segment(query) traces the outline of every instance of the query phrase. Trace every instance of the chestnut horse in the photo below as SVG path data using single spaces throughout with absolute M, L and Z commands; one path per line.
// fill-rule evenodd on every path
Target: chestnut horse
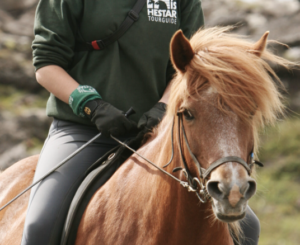
M 226 32 L 231 28 L 201 29 L 188 41 L 179 30 L 173 37 L 170 46 L 172 62 L 177 72 L 172 82 L 171 92 L 166 115 L 157 128 L 149 135 L 145 143 L 137 152 L 162 168 L 170 159 L 173 151 L 173 159 L 165 170 L 181 180 L 181 184 L 151 165 L 136 154 L 132 155 L 100 189 L 93 196 L 86 209 L 77 232 L 76 245 L 116 244 L 173 245 L 191 244 L 228 245 L 234 243 L 229 231 L 235 231 L 235 235 L 239 236 L 238 221 L 244 217 L 248 200 L 255 193 L 256 185 L 255 181 L 250 175 L 252 171 L 252 151 L 256 154 L 258 143 L 257 130 L 267 123 L 273 123 L 283 111 L 280 94 L 270 75 L 278 79 L 276 75 L 266 61 L 270 61 L 286 67 L 291 63 L 272 54 L 265 49 L 268 32 L 256 44 Z M 0 202 L 1 206 L 31 183 L 37 160 L 37 156 L 23 160 L 0 174 Z M 28 193 L 0 213 L 0 244 L 16 245 L 20 243 L 28 199 Z M 234 156 L 233 158 L 213 167 L 204 179 L 202 168 L 206 169 L 218 160 Z M 191 193 L 181 186 L 188 183 Z M 177 166 L 186 169 L 172 173 Z M 207 194 L 211 199 L 205 203 Z M 185 178 L 187 172 L 190 179 Z M 200 191 L 202 183 L 204 188 Z M 199 197 L 203 199 L 201 203 Z

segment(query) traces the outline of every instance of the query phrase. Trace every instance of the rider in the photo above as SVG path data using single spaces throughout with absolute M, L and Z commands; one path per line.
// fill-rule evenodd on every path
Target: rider
M 38 179 L 94 136 L 100 131 L 104 134 L 48 177 L 32 188 L 28 208 L 21 245 L 59 245 L 64 222 L 72 199 L 87 169 L 101 156 L 117 144 L 107 136 L 110 134 L 125 139 L 136 135 L 139 129 L 152 128 L 160 121 L 164 114 L 169 94 L 169 83 L 174 73 L 169 57 L 169 42 L 176 30 L 181 29 L 188 38 L 204 24 L 200 0 L 163 0 L 164 4 L 158 4 L 154 1 L 147 2 L 140 14 L 139 20 L 119 39 L 102 50 L 84 51 L 75 50 L 78 42 L 98 40 L 115 32 L 137 0 L 93 1 L 71 0 L 40 0 L 37 8 L 35 20 L 35 38 L 33 42 L 33 63 L 36 69 L 36 80 L 51 93 L 46 108 L 47 115 L 54 118 L 40 156 L 34 179 Z M 127 119 L 124 114 L 132 105 L 137 113 Z M 258 240 L 259 226 L 251 233 L 250 238 Z M 259 224 L 255 215 L 248 215 L 250 224 Z

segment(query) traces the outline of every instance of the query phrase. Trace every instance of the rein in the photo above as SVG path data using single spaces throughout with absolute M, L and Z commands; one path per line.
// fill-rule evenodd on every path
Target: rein
M 208 193 L 206 189 L 206 183 L 211 172 L 216 168 L 225 163 L 230 162 L 236 162 L 242 165 L 247 171 L 249 176 L 251 175 L 252 169 L 255 163 L 261 167 L 263 167 L 263 163 L 254 160 L 254 156 L 253 151 L 250 155 L 250 163 L 245 162 L 242 158 L 235 156 L 229 156 L 221 158 L 212 163 L 207 169 L 202 168 L 199 162 L 191 150 L 188 142 L 183 122 L 182 116 L 182 112 L 177 112 L 178 120 L 178 145 L 180 152 L 182 163 L 183 161 L 184 168 L 180 167 L 173 168 L 173 172 L 182 171 L 187 179 L 187 182 L 181 180 L 166 171 L 151 161 L 140 154 L 125 143 L 114 137 L 115 136 L 110 135 L 112 139 L 113 139 L 143 159 L 162 172 L 175 180 L 180 183 L 180 185 L 187 189 L 190 192 L 194 192 L 198 198 L 202 203 L 206 203 L 210 199 L 210 195 Z M 189 153 L 193 160 L 198 170 L 200 175 L 200 179 L 197 177 L 193 177 L 188 167 L 187 163 L 183 154 L 181 143 L 180 131 L 182 131 L 183 137 L 185 143 Z M 167 164 L 162 167 L 166 168 L 172 161 L 174 156 L 174 141 L 173 136 L 175 117 L 174 116 L 171 132 L 172 155 L 170 160 Z

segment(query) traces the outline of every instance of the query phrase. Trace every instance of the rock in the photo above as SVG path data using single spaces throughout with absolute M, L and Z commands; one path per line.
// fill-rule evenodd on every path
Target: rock
M 17 118 L 18 126 L 17 126 L 20 132 L 22 130 L 25 135 L 31 135 L 31 136 L 39 139 L 42 141 L 46 140 L 45 139 L 51 123 L 52 122 L 52 118 L 47 117 L 45 109 L 38 109 L 34 108 L 36 109 L 32 109 L 24 111 L 23 111 L 21 115 Z
M 26 148 L 25 144 L 21 143 L 15 146 L 14 146 L 4 153 L 5 154 L 0 155 L 0 171 L 2 171 L 18 161 L 28 156 L 27 151 L 26 153 Z
M 34 68 L 30 59 L 27 59 L 26 55 L 21 53 L 8 50 L 0 50 L 0 84 L 8 85 L 12 85 L 19 88 L 25 89 L 31 91 L 37 91 L 41 89 L 41 87 L 36 81 Z
M 257 13 L 250 13 L 252 14 L 248 14 L 245 19 L 248 25 L 249 30 L 249 34 L 252 33 L 254 33 L 261 29 L 262 26 L 266 26 L 265 25 L 267 22 L 267 18 L 261 14 Z
M 1 0 L 0 3 L 0 9 L 2 9 L 6 11 L 12 11 L 21 10 L 23 11 L 31 7 L 36 6 L 36 5 L 38 2 L 38 0 Z
M 8 150 L 13 146 L 19 143 L 24 139 L 20 138 L 18 134 L 16 134 L 17 130 L 17 125 L 12 114 L 4 111 L 3 110 L 0 114 L 0 125 L 1 123 L 0 132 L 0 154 L 1 154 Z
M 284 51 L 283 57 L 289 60 L 297 62 L 300 62 L 300 47 L 293 47 L 289 49 L 285 52 Z
M 260 12 L 265 16 L 270 17 L 277 18 L 285 16 L 291 16 L 295 14 L 299 11 L 300 7 L 299 2 L 295 0 L 285 1 L 263 0 L 265 1 L 257 1 L 259 5 Z
M 13 115 L 12 113 L 5 111 L 1 111 L 0 114 L 0 170 L 10 165 L 23 158 L 32 154 L 30 150 L 32 143 L 29 139 L 35 138 L 42 142 L 46 139 L 47 133 L 49 129 L 52 119 L 47 117 L 44 109 L 32 109 L 30 110 L 24 111 L 19 115 Z M 36 153 L 36 150 L 33 151 Z
M 205 0 L 202 2 L 202 6 L 205 18 L 205 26 L 208 27 L 219 26 L 234 25 L 239 24 L 239 26 L 245 24 L 245 15 L 243 10 L 239 8 L 238 7 L 238 6 L 231 1 L 225 1 L 227 0 L 219 1 L 211 1 Z
M 209 20 L 211 21 L 207 21 L 206 26 L 207 27 L 219 26 L 223 26 L 234 25 L 241 26 L 246 24 L 245 17 L 241 15 L 237 15 L 233 16 L 230 15 L 226 16 L 221 16 L 215 17 L 211 19 Z
M 14 53 L 11 54 L 6 51 L 4 51 L 4 49 L 12 51 L 17 51 L 21 52 L 22 55 L 26 54 L 28 60 L 31 59 L 31 49 L 32 37 L 15 35 L 10 34 L 2 32 L 0 32 L 0 46 L 2 49 L 0 48 L 0 58 L 4 58 L 15 55 L 14 54 Z
M 2 23 L 6 23 L 12 21 L 13 21 L 13 17 L 8 13 L 0 9 L 0 22 Z
M 34 36 L 33 28 L 34 22 L 35 9 L 31 9 L 30 11 L 27 11 L 23 14 L 17 19 L 9 21 L 5 21 L 5 22 L 2 27 L 3 31 L 13 34 L 23 36 L 28 36 L 33 38 Z
M 21 15 L 19 19 L 15 19 L 12 15 L 0 9 L 0 28 L 4 31 L 0 32 L 0 84 L 4 84 L 13 85 L 20 88 L 35 91 L 40 90 L 41 86 L 35 80 L 34 68 L 32 64 L 31 47 L 33 36 L 33 30 L 34 10 L 32 9 Z
M 240 26 L 234 31 L 240 33 L 239 28 L 243 28 L 242 34 L 250 35 L 254 40 L 258 40 L 268 29 L 270 32 L 270 39 L 274 39 L 289 45 L 290 46 L 300 46 L 300 3 L 295 0 L 286 1 L 274 0 L 266 0 L 262 1 L 260 0 L 246 1 L 238 0 L 234 1 L 230 0 L 214 0 L 216 1 L 203 0 L 203 4 L 202 4 L 206 22 L 206 26 L 227 25 L 236 25 Z

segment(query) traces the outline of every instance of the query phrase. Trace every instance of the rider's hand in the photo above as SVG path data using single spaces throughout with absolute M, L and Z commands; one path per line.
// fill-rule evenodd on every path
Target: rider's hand
M 117 136 L 123 135 L 127 132 L 132 130 L 136 128 L 136 123 L 129 119 L 125 117 L 125 113 L 119 110 L 107 102 L 106 102 L 101 99 L 96 99 L 87 102 L 84 106 L 84 112 L 86 116 L 90 118 L 93 123 L 95 124 L 99 131 L 103 132 L 103 134 L 111 134 Z
M 144 130 L 149 131 L 159 124 L 165 114 L 167 105 L 166 104 L 162 102 L 158 102 L 157 104 L 148 111 L 145 113 L 143 115 L 140 119 L 138 123 L 138 127 L 140 130 Z

